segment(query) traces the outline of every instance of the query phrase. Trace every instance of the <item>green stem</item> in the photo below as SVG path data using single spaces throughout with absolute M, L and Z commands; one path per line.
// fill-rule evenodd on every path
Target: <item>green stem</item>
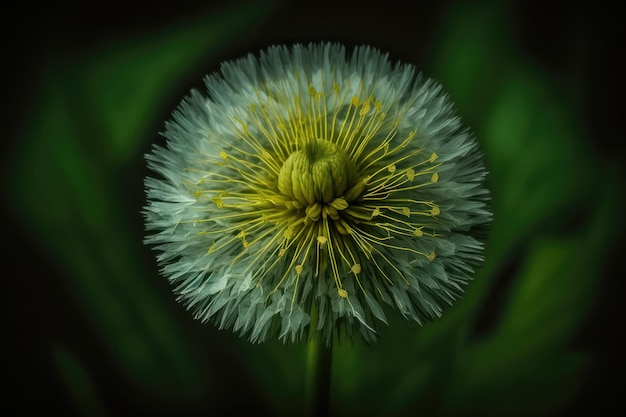
M 332 342 L 329 347 L 321 340 L 319 336 L 315 336 L 309 340 L 307 355 L 307 369 L 309 385 L 308 388 L 308 407 L 311 417 L 327 417 L 329 414 L 329 404 L 332 358 Z

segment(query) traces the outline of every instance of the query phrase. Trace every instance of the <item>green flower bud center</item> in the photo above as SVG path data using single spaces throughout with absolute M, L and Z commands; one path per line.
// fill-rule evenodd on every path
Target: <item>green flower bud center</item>
M 356 173 L 354 164 L 346 153 L 339 145 L 324 139 L 317 139 L 304 145 L 301 149 L 294 152 L 286 159 L 279 173 L 278 180 L 278 188 L 281 193 L 293 201 L 298 206 L 305 207 L 319 204 L 329 204 L 337 198 L 342 197 L 348 188 L 353 185 Z

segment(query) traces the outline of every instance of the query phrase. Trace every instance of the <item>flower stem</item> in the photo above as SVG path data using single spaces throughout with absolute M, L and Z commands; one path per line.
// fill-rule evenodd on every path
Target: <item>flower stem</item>
M 332 358 L 332 343 L 327 346 L 318 336 L 310 339 L 308 346 L 307 353 L 308 393 L 307 399 L 309 412 L 311 417 L 325 417 L 329 415 L 329 404 Z

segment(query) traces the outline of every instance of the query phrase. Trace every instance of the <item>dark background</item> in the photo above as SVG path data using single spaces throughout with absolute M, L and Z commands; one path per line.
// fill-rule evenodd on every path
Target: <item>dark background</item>
M 116 2 L 31 6 L 19 5 L 4 17 L 5 123 L 4 197 L 8 230 L 4 240 L 7 323 L 5 335 L 8 394 L 3 405 L 15 415 L 59 411 L 66 415 L 172 414 L 215 415 L 239 412 L 287 415 L 298 412 L 303 394 L 303 348 L 272 343 L 254 347 L 235 335 L 196 323 L 174 300 L 166 282 L 158 277 L 151 250 L 141 245 L 144 165 L 141 156 L 156 141 L 163 123 L 190 88 L 202 88 L 202 75 L 217 70 L 219 62 L 262 49 L 270 44 L 332 40 L 350 45 L 369 44 L 390 52 L 392 58 L 412 63 L 441 82 L 483 144 L 492 176 L 497 227 L 483 272 L 479 272 L 475 290 L 443 320 L 421 329 L 410 329 L 397 321 L 375 346 L 347 345 L 336 354 L 331 403 L 337 415 L 572 415 L 584 411 L 608 410 L 621 404 L 622 330 L 624 168 L 622 116 L 623 80 L 618 78 L 621 29 L 616 11 L 598 2 L 581 4 L 529 1 L 406 2 L 390 1 L 374 4 L 347 1 L 228 3 L 181 0 L 160 5 Z M 503 318 L 518 294 L 527 293 L 530 271 L 545 271 L 549 294 L 539 291 L 527 306 L 546 313 L 530 319 L 537 327 L 517 334 L 497 326 L 522 322 Z M 511 130 L 532 126 L 518 156 L 489 139 L 496 128 L 490 121 L 509 103 L 499 95 L 512 86 L 520 110 L 510 110 Z M 140 113 L 100 113 L 106 108 L 124 107 L 125 96 L 106 96 L 123 82 L 129 98 L 148 90 L 134 89 L 133 79 L 155 92 Z M 563 180 L 534 199 L 521 198 L 513 209 L 503 203 L 519 184 L 532 190 L 557 177 Z M 109 123 L 137 127 L 135 142 L 106 147 Z M 175 35 L 193 27 L 200 34 L 212 25 L 219 29 L 205 49 Z M 189 50 L 175 65 L 158 65 L 159 48 L 175 62 L 178 51 Z M 564 293 L 575 282 L 585 282 L 570 299 L 549 295 Z M 416 362 L 425 379 L 402 372 Z M 129 76 L 98 79 L 99 69 Z M 55 124 L 59 110 L 72 115 L 65 124 Z M 566 318 L 549 328 L 550 317 L 561 314 Z M 522 341 L 535 338 L 540 341 L 524 350 Z M 546 365 L 564 359 L 558 372 Z M 507 168 L 516 160 L 524 161 L 519 170 Z M 530 171 L 530 185 L 518 179 Z M 160 76 L 163 84 L 142 82 Z M 534 139 L 553 145 L 535 145 Z

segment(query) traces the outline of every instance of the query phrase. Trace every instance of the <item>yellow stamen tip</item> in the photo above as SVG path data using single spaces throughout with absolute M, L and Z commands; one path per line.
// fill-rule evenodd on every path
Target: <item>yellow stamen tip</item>
M 346 290 L 341 288 L 338 288 L 338 295 L 343 298 L 348 298 L 348 294 Z
M 365 102 L 359 114 L 360 116 L 364 116 L 368 114 L 371 108 L 369 101 Z
M 223 208 L 224 206 L 223 200 L 221 198 L 217 197 L 213 198 L 212 197 L 212 201 L 216 204 L 217 208 Z

